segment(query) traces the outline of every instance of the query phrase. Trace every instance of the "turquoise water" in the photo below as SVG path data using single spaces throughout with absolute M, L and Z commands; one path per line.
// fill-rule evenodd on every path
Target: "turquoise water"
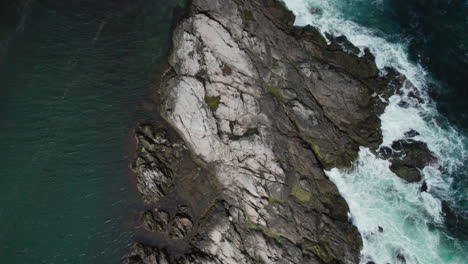
M 428 192 L 420 192 L 422 182 L 409 184 L 404 182 L 389 170 L 389 163 L 376 157 L 367 149 L 361 148 L 358 159 L 352 169 L 346 170 L 333 169 L 327 173 L 349 204 L 351 220 L 358 228 L 363 238 L 364 245 L 361 255 L 361 264 L 371 261 L 378 263 L 438 264 L 443 263 L 464 264 L 468 258 L 468 179 L 466 175 L 468 160 L 468 128 L 466 96 L 468 43 L 467 26 L 468 8 L 466 0 L 436 0 L 432 1 L 412 0 L 327 0 L 284 0 L 297 16 L 296 25 L 311 24 L 319 28 L 322 33 L 328 32 L 337 35 L 345 35 L 354 44 L 362 50 L 367 47 L 375 54 L 377 66 L 381 69 L 389 65 L 407 76 L 421 94 L 425 104 L 410 103 L 408 107 L 401 107 L 399 103 L 408 99 L 406 95 L 395 95 L 390 98 L 388 106 L 382 116 L 383 146 L 390 146 L 395 140 L 404 139 L 404 133 L 412 129 L 421 133 L 416 139 L 426 142 L 439 159 L 438 164 L 426 167 L 422 172 L 428 187 Z M 385 231 L 379 232 L 379 226 Z
M 170 29 L 174 9 L 183 5 L 183 1 L 87 1 L 83 0 L 65 1 L 29 1 L 29 7 L 23 10 L 19 1 L 14 5 L 2 5 L 2 15 L 9 24 L 3 24 L 0 41 L 9 40 L 0 59 L 0 231 L 0 263 L 118 263 L 131 239 L 133 206 L 136 200 L 127 167 L 130 150 L 127 134 L 135 122 L 138 106 L 149 91 L 151 77 L 165 60 L 170 42 Z M 3 14 L 9 13 L 8 20 Z

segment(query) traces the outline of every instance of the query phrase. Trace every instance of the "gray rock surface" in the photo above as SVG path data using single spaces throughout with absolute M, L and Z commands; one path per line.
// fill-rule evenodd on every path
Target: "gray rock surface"
M 125 263 L 348 263 L 358 263 L 362 238 L 348 219 L 348 206 L 323 171 L 335 167 L 348 167 L 356 157 L 359 145 L 376 149 L 381 142 L 380 121 L 378 117 L 385 106 L 381 99 L 392 93 L 387 87 L 396 77 L 392 75 L 381 77 L 369 51 L 362 57 L 355 56 L 356 49 L 345 38 L 329 39 L 331 45 L 312 27 L 293 27 L 294 15 L 276 0 L 193 0 L 185 17 L 179 21 L 173 33 L 173 45 L 168 67 L 159 80 L 154 101 L 157 114 L 153 123 L 136 128 L 137 156 L 132 165 L 146 210 L 140 215 L 141 226 L 136 236 L 137 241 L 126 258 Z

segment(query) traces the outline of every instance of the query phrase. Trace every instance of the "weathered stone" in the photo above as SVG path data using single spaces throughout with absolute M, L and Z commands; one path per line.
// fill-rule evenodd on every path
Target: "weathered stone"
M 408 167 L 404 165 L 394 165 L 392 164 L 390 168 L 396 175 L 410 183 L 419 181 L 423 178 L 422 177 L 418 169 L 413 167 Z
M 383 158 L 390 159 L 391 163 L 390 169 L 398 176 L 408 182 L 417 182 L 422 180 L 421 170 L 427 166 L 436 163 L 437 159 L 434 155 L 428 148 L 426 143 L 410 139 L 405 140 L 401 140 L 393 143 L 391 148 L 385 147 L 380 150 L 380 154 Z M 409 131 L 406 136 L 418 135 L 416 131 L 413 132 Z M 426 189 L 427 191 L 427 184 Z
M 340 52 L 344 50 L 345 51 L 349 53 L 353 54 L 357 56 L 360 52 L 360 50 L 356 47 L 344 36 L 334 36 L 328 33 L 326 33 L 326 35 L 327 39 L 331 42 L 329 46 L 328 45 L 328 50 Z
M 314 27 L 293 27 L 294 15 L 277 0 L 256 1 L 228 0 L 192 0 L 189 8 L 190 12 L 176 25 L 173 35 L 173 47 L 169 59 L 169 68 L 159 80 L 156 108 L 162 118 L 155 121 L 156 127 L 142 126 L 137 131 L 138 158 L 133 163 L 137 184 L 149 213 L 142 220 L 149 228 L 138 233 L 138 242 L 129 254 L 128 263 L 319 263 L 358 263 L 362 241 L 356 228 L 348 220 L 349 207 L 323 171 L 334 167 L 347 167 L 356 159 L 359 145 L 375 149 L 381 144 L 380 122 L 377 116 L 384 104 L 375 94 L 390 93 L 385 89 L 393 80 L 391 75 L 380 77 L 372 55 L 367 49 L 362 57 L 356 56 L 357 49 L 343 37 L 331 38 L 331 46 Z

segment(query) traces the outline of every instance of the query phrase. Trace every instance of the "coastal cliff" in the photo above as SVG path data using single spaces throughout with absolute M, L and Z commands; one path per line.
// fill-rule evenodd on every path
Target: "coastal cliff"
M 154 93 L 154 119 L 136 128 L 137 156 L 132 166 L 145 207 L 139 218 L 140 224 L 135 243 L 124 262 L 129 264 L 148 263 L 358 263 L 362 243 L 358 230 L 350 222 L 347 204 L 323 171 L 333 168 L 348 168 L 356 158 L 360 145 L 376 151 L 382 140 L 379 117 L 385 106 L 385 99 L 405 80 L 390 68 L 385 75 L 380 74 L 369 51 L 361 52 L 343 37 L 322 36 L 314 27 L 293 27 L 295 16 L 277 0 L 192 0 L 186 14 L 178 21 L 173 33 L 173 45 L 166 70 L 162 73 Z

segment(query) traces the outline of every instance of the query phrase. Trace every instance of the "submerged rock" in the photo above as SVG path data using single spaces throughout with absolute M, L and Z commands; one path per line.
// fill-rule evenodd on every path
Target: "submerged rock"
M 322 14 L 322 10 L 320 8 L 312 7 L 310 8 L 309 9 L 309 13 L 313 15 L 320 15 Z
M 413 138 L 420 135 L 419 132 L 418 132 L 415 130 L 412 129 L 404 133 L 405 137 L 409 138 Z
M 386 104 L 374 94 L 386 97 L 394 91 L 390 84 L 395 81 L 392 75 L 380 77 L 372 55 L 367 49 L 362 57 L 356 56 L 351 43 L 340 37 L 331 40 L 331 46 L 314 27 L 293 27 L 294 16 L 280 1 L 192 0 L 186 16 L 178 22 L 173 33 L 173 46 L 168 65 L 157 86 L 155 104 L 158 112 L 151 126 L 140 126 L 136 132 L 138 156 L 133 164 L 137 185 L 147 209 L 141 218 L 142 228 L 125 263 L 358 263 L 362 241 L 357 229 L 348 220 L 349 207 L 323 171 L 335 167 L 347 167 L 356 159 L 359 145 L 375 150 L 382 143 L 379 116 Z
M 396 256 L 396 258 L 399 264 L 406 264 L 406 259 L 403 253 L 398 253 Z

